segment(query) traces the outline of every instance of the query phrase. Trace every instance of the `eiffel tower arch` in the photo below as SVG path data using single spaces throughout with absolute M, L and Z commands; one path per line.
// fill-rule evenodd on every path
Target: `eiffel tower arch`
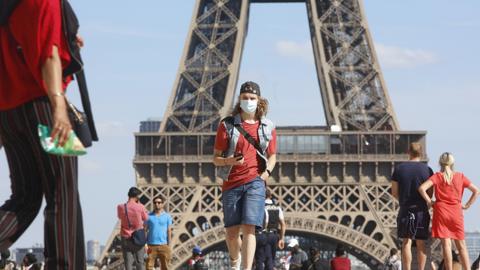
M 408 159 L 407 151 L 409 143 L 415 141 L 426 146 L 426 133 L 422 131 L 400 131 L 374 49 L 361 0 L 197 0 L 195 6 L 190 28 L 169 102 L 159 129 L 135 133 L 136 145 L 134 163 L 137 186 L 143 191 L 141 200 L 148 209 L 153 209 L 152 200 L 158 194 L 167 198 L 167 208 L 174 218 L 173 254 L 172 266 L 175 270 L 187 261 L 193 246 L 198 245 L 207 250 L 212 249 L 225 239 L 221 201 L 221 182 L 212 161 L 215 132 L 220 120 L 229 113 L 233 105 L 244 43 L 247 33 L 250 4 L 254 3 L 301 2 L 306 5 L 319 86 L 328 127 L 277 127 L 278 144 L 277 165 L 268 184 L 284 210 L 287 224 L 287 235 L 303 234 L 346 244 L 349 250 L 373 269 L 385 260 L 391 247 L 396 247 L 396 214 L 399 204 L 390 194 L 389 179 L 395 165 Z M 106 265 L 108 269 L 123 269 L 117 224 L 97 265 Z

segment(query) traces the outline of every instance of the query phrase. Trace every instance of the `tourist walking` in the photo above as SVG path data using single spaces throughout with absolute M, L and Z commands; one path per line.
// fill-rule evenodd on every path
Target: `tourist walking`
M 256 270 L 273 270 L 275 258 L 276 256 L 277 246 L 282 250 L 284 247 L 284 237 L 286 229 L 286 226 L 282 209 L 278 204 L 273 202 L 270 189 L 266 189 L 264 226 L 263 230 L 258 230 L 256 234 L 256 241 L 255 260 Z
M 147 231 L 148 256 L 147 263 L 147 270 L 151 270 L 154 268 L 154 264 L 157 259 L 160 259 L 161 270 L 168 270 L 172 254 L 171 246 L 173 222 L 171 215 L 164 210 L 165 200 L 162 196 L 158 196 L 153 199 L 154 205 L 154 211 L 150 213 L 146 222 L 145 227 Z
M 439 160 L 440 168 L 440 172 L 437 172 L 418 188 L 419 192 L 430 208 L 433 206 L 432 237 L 441 239 L 442 247 L 446 270 L 452 270 L 452 248 L 451 239 L 453 239 L 459 252 L 461 264 L 465 270 L 470 266 L 469 259 L 465 240 L 463 211 L 469 209 L 479 195 L 479 190 L 463 173 L 454 171 L 454 156 L 450 153 L 446 152 L 441 155 Z M 462 200 L 464 189 L 469 189 L 472 193 L 466 204 L 462 205 Z M 433 186 L 436 201 L 433 201 L 426 191 Z
M 239 101 L 234 108 L 232 115 L 222 120 L 217 131 L 214 149 L 214 164 L 218 167 L 217 174 L 223 180 L 222 191 L 222 198 L 226 239 L 232 269 L 238 269 L 247 270 L 251 269 L 255 252 L 256 241 L 255 236 L 256 227 L 261 228 L 263 224 L 265 203 L 265 184 L 275 166 L 276 160 L 276 132 L 273 123 L 265 117 L 268 110 L 268 101 L 261 96 L 259 85 L 253 82 L 245 82 L 240 89 Z M 239 236 L 242 231 L 242 240 Z
M 66 1 L 54 0 L 22 0 L 15 8 L 4 24 L 0 25 L 0 141 L 4 147 L 10 171 L 11 196 L 0 208 L 0 251 L 6 250 L 17 241 L 37 216 L 45 198 L 44 225 L 45 269 L 64 269 L 77 270 L 86 268 L 85 248 L 82 215 L 78 187 L 78 165 L 76 157 L 47 154 L 42 148 L 38 134 L 38 124 L 52 127 L 51 137 L 58 139 L 59 145 L 64 145 L 72 129 L 72 124 L 68 116 L 64 92 L 72 78 L 63 74 L 68 73 L 67 68 L 74 62 L 69 46 L 80 47 L 84 42 L 79 38 L 75 41 L 76 33 L 63 34 L 67 31 L 61 20 Z M 2 0 L 2 8 L 7 8 L 4 2 Z
M 347 257 L 344 246 L 342 244 L 338 244 L 335 251 L 335 257 L 330 261 L 331 270 L 351 270 L 351 262 L 349 258 Z
M 135 270 L 145 270 L 145 265 L 144 259 L 145 251 L 145 244 L 141 245 L 135 244 L 132 237 L 133 233 L 144 228 L 144 223 L 147 219 L 148 215 L 144 205 L 139 202 L 139 196 L 141 195 L 141 191 L 135 187 L 131 187 L 128 192 L 128 202 L 117 205 L 117 216 L 120 220 L 121 224 L 120 232 L 121 238 L 122 250 L 125 268 L 127 270 L 132 270 L 135 264 Z
M 423 151 L 421 143 L 411 143 L 408 150 L 409 156 L 409 161 L 399 164 L 394 170 L 391 180 L 391 186 L 392 194 L 399 202 L 399 209 L 397 217 L 397 236 L 402 239 L 402 248 L 401 259 L 404 270 L 411 270 L 412 256 L 411 248 L 413 239 L 416 242 L 418 267 L 419 270 L 425 270 L 427 256 L 425 242 L 429 237 L 429 233 L 430 215 L 428 211 L 428 206 L 417 191 L 418 187 L 428 179 L 433 173 L 432 169 L 426 164 L 421 161 Z M 432 194 L 430 190 L 429 197 Z

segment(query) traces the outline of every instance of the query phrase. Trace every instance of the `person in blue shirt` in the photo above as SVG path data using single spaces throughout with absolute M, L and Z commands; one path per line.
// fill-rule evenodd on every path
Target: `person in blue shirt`
M 158 196 L 153 199 L 154 205 L 154 211 L 150 213 L 146 222 L 145 223 L 145 227 L 147 231 L 147 241 L 148 249 L 147 270 L 154 269 L 155 261 L 160 258 L 161 268 L 163 270 L 168 270 L 170 261 L 172 256 L 172 251 L 170 245 L 172 237 L 172 228 L 173 220 L 170 214 L 164 210 L 165 201 L 163 197 Z

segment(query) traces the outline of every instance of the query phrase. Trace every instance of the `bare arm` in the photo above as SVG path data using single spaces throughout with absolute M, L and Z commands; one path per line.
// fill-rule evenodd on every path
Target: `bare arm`
M 473 184 L 469 184 L 471 185 L 467 187 L 472 193 L 469 199 L 465 205 L 462 208 L 466 210 L 467 209 L 472 205 L 480 194 L 480 192 L 478 188 L 472 183 Z
M 423 199 L 425 200 L 429 208 L 430 207 L 433 205 L 433 201 L 432 201 L 430 196 L 427 194 L 427 190 L 433 187 L 433 182 L 430 180 L 426 180 L 418 189 L 418 191 Z
M 168 245 L 170 245 L 172 241 L 172 226 L 169 226 L 168 229 L 167 237 L 168 237 L 167 241 Z
M 280 249 L 284 249 L 284 238 L 286 230 L 286 224 L 284 220 L 285 219 L 280 219 L 280 234 L 279 239 L 278 246 Z
M 276 154 L 273 154 L 268 157 L 266 169 L 261 175 L 261 178 L 266 181 L 270 175 L 269 175 L 267 171 L 268 169 L 271 173 L 272 172 L 275 166 L 276 162 Z
M 391 190 L 392 196 L 398 200 L 399 199 L 398 182 L 396 181 L 391 181 Z
M 52 52 L 52 56 L 46 60 L 41 69 L 42 77 L 46 87 L 48 97 L 53 110 L 53 124 L 51 137 L 55 139 L 58 135 L 59 145 L 63 146 L 67 140 L 71 130 L 71 124 L 67 112 L 67 106 L 66 101 L 63 95 L 62 82 L 62 69 L 61 62 L 57 46 L 53 46 Z

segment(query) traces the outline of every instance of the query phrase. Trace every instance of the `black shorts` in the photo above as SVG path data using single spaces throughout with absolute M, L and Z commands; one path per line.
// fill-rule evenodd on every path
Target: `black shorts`
M 416 206 L 412 206 L 408 207 L 401 206 L 397 218 L 397 232 L 399 238 L 405 238 L 423 240 L 427 240 L 430 235 L 429 229 L 430 221 L 430 215 L 427 208 L 422 206 L 420 207 Z

